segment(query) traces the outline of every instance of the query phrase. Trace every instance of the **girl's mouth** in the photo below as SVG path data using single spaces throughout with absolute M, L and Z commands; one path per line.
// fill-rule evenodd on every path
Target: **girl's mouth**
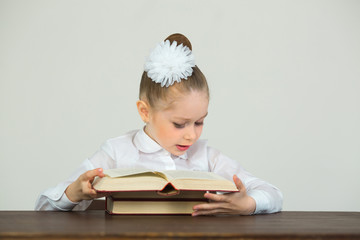
M 178 150 L 182 151 L 186 151 L 191 145 L 177 145 L 175 146 L 179 149 Z

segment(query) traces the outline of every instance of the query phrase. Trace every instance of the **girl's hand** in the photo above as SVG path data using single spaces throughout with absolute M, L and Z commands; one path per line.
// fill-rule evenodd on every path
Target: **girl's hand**
M 79 177 L 76 181 L 69 185 L 67 189 L 66 188 L 65 193 L 70 201 L 74 202 L 78 202 L 82 200 L 88 200 L 105 196 L 105 194 L 98 194 L 94 188 L 93 190 L 92 183 L 96 176 L 101 177 L 101 178 L 105 176 L 102 168 L 98 168 L 96 169 L 90 170 L 79 176 Z
M 249 215 L 253 213 L 256 208 L 256 204 L 255 200 L 251 197 L 246 194 L 246 189 L 240 179 L 234 174 L 233 179 L 235 184 L 240 192 L 224 194 L 219 194 L 205 193 L 204 197 L 212 201 L 210 203 L 200 204 L 193 207 L 194 213 L 193 211 L 192 216 L 205 215 L 230 214 L 245 215 Z

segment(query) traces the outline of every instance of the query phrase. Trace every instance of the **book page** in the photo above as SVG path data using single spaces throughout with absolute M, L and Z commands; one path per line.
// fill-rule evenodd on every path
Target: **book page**
M 153 173 L 153 171 L 145 168 L 120 168 L 116 169 L 110 169 L 104 170 L 104 174 L 109 176 L 110 177 L 114 178 L 119 177 L 121 177 L 133 175 L 144 173 Z
M 142 173 L 129 176 L 117 177 L 111 178 L 113 177 L 105 177 L 96 179 L 93 184 L 93 188 L 97 191 L 109 192 L 128 191 L 161 191 L 167 185 L 167 181 L 159 176 L 156 175 L 151 172 L 147 173 Z
M 214 173 L 210 172 L 195 171 L 185 170 L 165 170 L 167 171 L 162 171 L 166 176 L 168 180 L 183 179 L 195 179 L 214 180 L 226 180 L 226 179 Z

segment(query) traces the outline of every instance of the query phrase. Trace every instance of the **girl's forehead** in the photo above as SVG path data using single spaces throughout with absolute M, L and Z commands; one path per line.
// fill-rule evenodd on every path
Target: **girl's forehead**
M 177 117 L 186 118 L 192 119 L 192 118 L 200 116 L 201 117 L 207 115 L 209 100 L 207 94 L 203 92 L 193 91 L 191 93 L 180 96 L 175 99 L 169 106 L 165 111 L 169 114 L 173 115 Z
M 208 96 L 206 92 L 204 91 L 191 91 L 186 93 L 180 94 L 177 96 L 175 101 L 179 102 L 183 102 L 200 101 L 208 101 Z

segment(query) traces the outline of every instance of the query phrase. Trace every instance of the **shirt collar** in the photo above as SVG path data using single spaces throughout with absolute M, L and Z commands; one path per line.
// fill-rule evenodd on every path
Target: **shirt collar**
M 147 153 L 153 153 L 158 151 L 162 149 L 162 147 L 156 142 L 152 139 L 145 133 L 144 129 L 140 129 L 136 134 L 133 141 L 135 146 L 142 152 Z
M 141 129 L 135 134 L 133 142 L 134 142 L 134 144 L 139 151 L 146 153 L 154 153 L 159 151 L 162 150 L 165 152 L 167 152 L 166 150 L 161 147 L 158 143 L 151 138 L 145 133 L 144 129 Z M 188 159 L 188 156 L 186 151 L 183 155 L 177 156 L 171 154 L 171 155 L 173 159 L 178 158 L 180 158 L 184 160 Z
M 183 153 L 185 154 L 179 156 L 173 155 L 171 155 L 173 159 L 179 158 L 183 160 L 187 160 L 188 158 L 187 152 Z

